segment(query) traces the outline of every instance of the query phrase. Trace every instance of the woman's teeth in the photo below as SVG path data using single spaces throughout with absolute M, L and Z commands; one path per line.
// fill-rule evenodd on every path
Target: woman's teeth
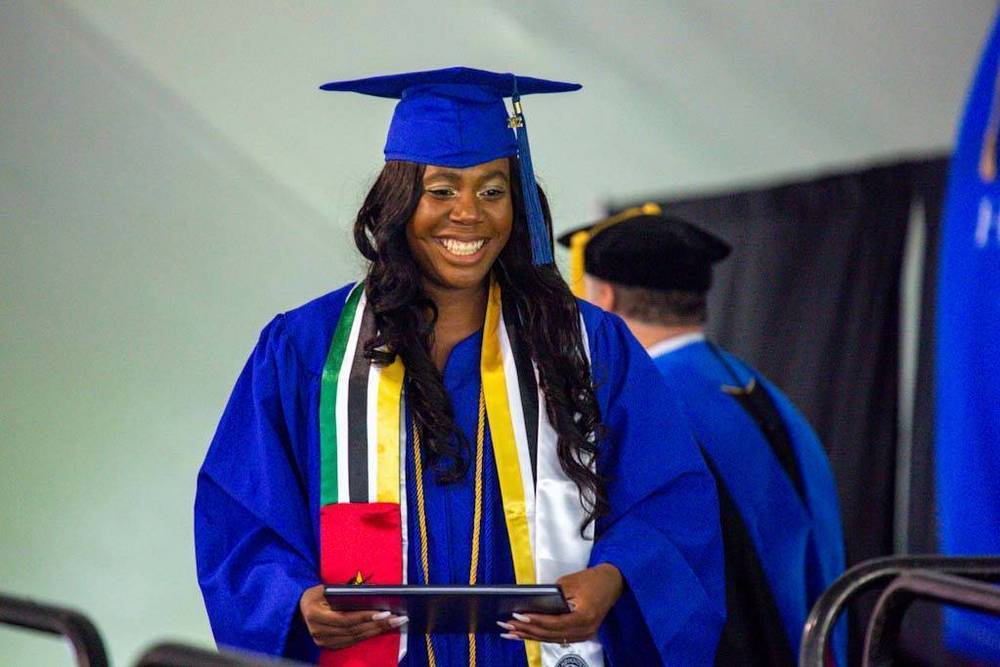
M 453 239 L 441 239 L 441 243 L 449 253 L 459 256 L 469 256 L 474 254 L 482 248 L 486 241 L 485 239 L 473 241 L 460 241 Z

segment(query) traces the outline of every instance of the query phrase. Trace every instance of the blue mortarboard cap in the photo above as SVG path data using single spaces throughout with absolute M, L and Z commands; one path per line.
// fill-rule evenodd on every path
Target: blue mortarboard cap
M 463 168 L 505 157 L 517 155 L 521 167 L 522 183 L 535 264 L 552 263 L 551 244 L 542 214 L 534 177 L 526 126 L 520 104 L 520 95 L 576 91 L 581 88 L 580 84 L 553 81 L 459 67 L 327 83 L 321 86 L 321 90 L 353 92 L 398 100 L 385 145 L 386 160 L 402 160 L 447 167 Z M 513 99 L 514 115 L 509 116 L 504 100 L 507 96 Z

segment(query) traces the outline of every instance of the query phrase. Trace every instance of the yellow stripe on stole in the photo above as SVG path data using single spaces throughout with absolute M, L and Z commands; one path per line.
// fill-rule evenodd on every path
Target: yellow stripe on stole
M 396 359 L 389 365 L 381 369 L 379 374 L 377 424 L 377 481 L 375 502 L 399 503 L 400 493 L 399 482 L 400 432 L 401 402 L 402 388 L 405 371 L 401 357 L 397 355 Z
M 499 284 L 491 278 L 484 329 L 481 359 L 481 373 L 491 437 L 504 509 L 504 514 L 511 550 L 516 582 L 520 584 L 536 584 L 535 569 L 527 517 L 525 497 L 507 390 L 499 333 L 501 305 Z M 528 640 L 525 644 L 529 666 L 537 667 L 541 664 L 541 653 L 539 643 Z

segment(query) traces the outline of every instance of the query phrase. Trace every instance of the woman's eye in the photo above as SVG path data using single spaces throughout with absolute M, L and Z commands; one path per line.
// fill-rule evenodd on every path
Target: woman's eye
M 482 192 L 481 196 L 487 199 L 498 199 L 502 197 L 505 193 L 504 189 L 498 188 L 491 188 Z
M 437 198 L 446 198 L 452 196 L 454 192 L 451 188 L 428 188 L 426 192 Z

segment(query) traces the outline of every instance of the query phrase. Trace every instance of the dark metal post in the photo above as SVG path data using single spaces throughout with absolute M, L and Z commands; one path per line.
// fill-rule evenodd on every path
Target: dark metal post
M 799 667 L 824 667 L 826 653 L 833 628 L 849 601 L 862 594 L 884 585 L 897 576 L 916 569 L 928 570 L 985 581 L 1000 582 L 1000 557 L 971 556 L 967 557 L 947 557 L 939 555 L 917 555 L 878 558 L 860 563 L 851 568 L 833 583 L 815 602 L 805 624 L 800 645 Z
M 928 600 L 976 611 L 990 613 L 1000 616 L 1000 587 L 966 578 L 929 571 L 917 570 L 900 576 L 893 580 L 881 595 L 870 618 L 865 638 L 864 657 L 862 663 L 864 667 L 891 667 L 893 663 L 893 650 L 896 646 L 905 615 L 912 603 L 918 600 Z
M 109 663 L 103 640 L 95 626 L 85 615 L 72 609 L 39 603 L 31 600 L 0 594 L 0 623 L 66 637 L 73 647 L 77 663 L 81 667 L 108 667 Z

